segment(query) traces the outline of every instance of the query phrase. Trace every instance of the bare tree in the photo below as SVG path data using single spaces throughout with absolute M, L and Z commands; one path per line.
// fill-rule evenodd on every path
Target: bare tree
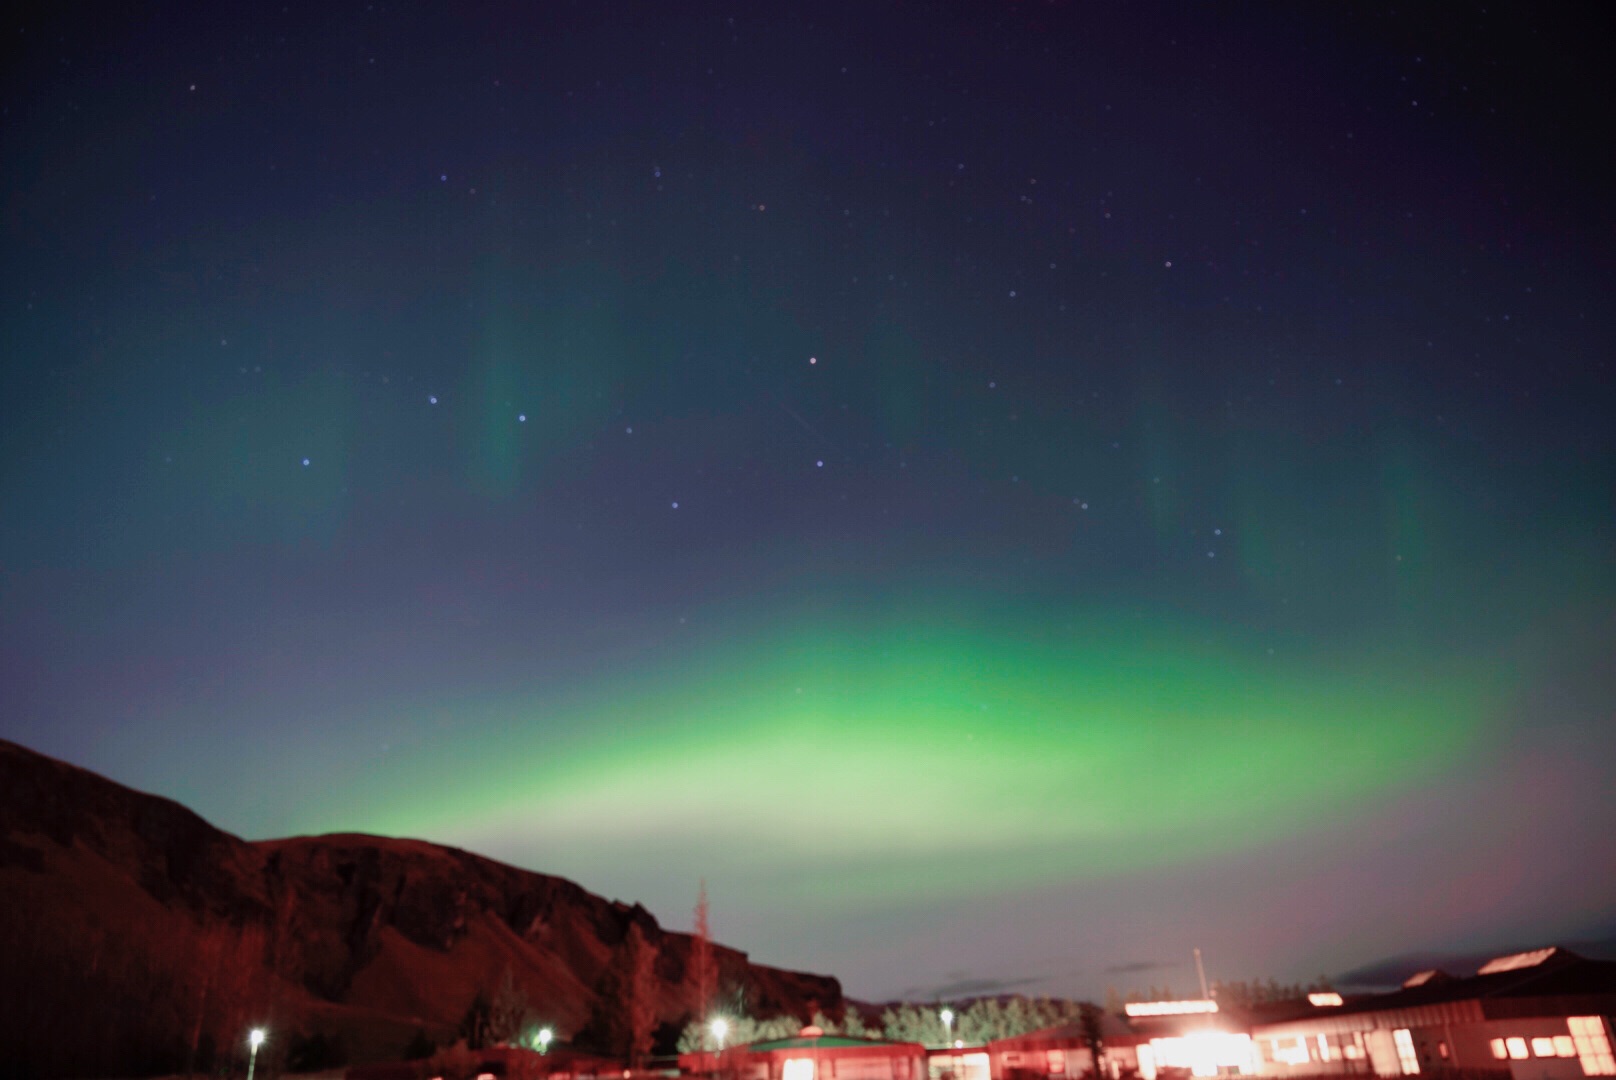
M 516 983 L 512 969 L 506 965 L 499 989 L 492 999 L 489 1015 L 489 1037 L 491 1043 L 509 1043 L 520 1034 L 529 1019 L 530 1009 L 527 995 Z
M 709 922 L 709 910 L 707 889 L 703 878 L 700 885 L 694 916 L 694 928 L 691 952 L 691 977 L 697 993 L 696 1014 L 698 1021 L 705 1022 L 712 1006 L 716 982 L 716 971 Z

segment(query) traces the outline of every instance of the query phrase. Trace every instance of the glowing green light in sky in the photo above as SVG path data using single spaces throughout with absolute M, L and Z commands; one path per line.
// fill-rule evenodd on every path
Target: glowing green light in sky
M 1442 769 L 1477 736 L 1485 681 L 1371 656 L 1354 664 L 1280 663 L 1260 649 L 1213 646 L 1146 622 L 1043 625 L 1012 630 L 928 619 L 804 625 L 559 699 L 495 707 L 407 763 L 371 805 L 385 808 L 365 828 L 448 840 L 480 850 L 531 848 L 558 869 L 616 857 L 699 860 L 715 849 L 744 860 L 752 874 L 806 874 L 799 887 L 856 901 L 915 889 L 989 891 L 1128 869 L 1206 852 L 1238 849 L 1315 824 L 1360 801 Z

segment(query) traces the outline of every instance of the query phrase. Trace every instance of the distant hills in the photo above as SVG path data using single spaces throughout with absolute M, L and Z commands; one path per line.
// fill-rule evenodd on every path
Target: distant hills
M 134 791 L 89 772 L 0 739 L 0 1044 L 8 1049 L 0 1076 L 142 1075 L 204 1067 L 230 1058 L 251 1023 L 270 1026 L 278 1061 L 314 1056 L 360 1061 L 398 1058 L 408 1046 L 452 1039 L 476 995 L 517 994 L 537 1016 L 583 1047 L 605 1042 L 613 972 L 620 968 L 632 925 L 656 952 L 651 984 L 660 1042 L 666 1043 L 695 1010 L 691 935 L 663 930 L 645 909 L 603 899 L 562 878 L 525 871 L 465 851 L 420 841 L 342 834 L 247 843 L 172 801 Z M 753 965 L 743 952 L 714 945 L 720 984 L 744 995 L 755 1014 L 840 1012 L 844 1000 L 836 978 Z

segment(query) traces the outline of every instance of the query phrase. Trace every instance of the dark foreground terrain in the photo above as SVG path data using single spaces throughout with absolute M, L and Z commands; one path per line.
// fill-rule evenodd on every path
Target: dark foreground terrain
M 265 1023 L 277 1032 L 271 1065 L 332 1064 L 399 1057 L 407 1047 L 452 1040 L 476 997 L 513 999 L 583 1047 L 610 1050 L 633 936 L 641 938 L 653 954 L 648 994 L 663 1043 L 693 1013 L 692 936 L 663 930 L 643 908 L 605 900 L 564 879 L 517 869 L 467 852 L 420 841 L 345 834 L 250 843 L 215 828 L 184 807 L 0 740 L 0 1044 L 7 1049 L 0 1076 L 142 1075 L 212 1067 L 233 1059 L 248 1024 Z M 837 979 L 750 964 L 744 953 L 714 945 L 720 985 L 745 993 L 751 1007 L 761 1014 L 842 1008 Z

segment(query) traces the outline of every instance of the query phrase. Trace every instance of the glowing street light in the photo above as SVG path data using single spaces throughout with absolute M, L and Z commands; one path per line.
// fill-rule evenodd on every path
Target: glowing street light
M 949 1008 L 945 1007 L 939 1012 L 939 1017 L 945 1027 L 945 1044 L 950 1047 L 953 1047 L 952 1033 L 952 1023 L 955 1017 L 954 1012 Z
M 729 1026 L 725 1019 L 720 1017 L 713 1020 L 709 1026 L 711 1032 L 717 1041 L 719 1052 L 723 1051 Z
M 255 1028 L 250 1031 L 248 1039 L 250 1048 L 249 1071 L 247 1075 L 247 1080 L 252 1080 L 254 1074 L 256 1059 L 256 1055 L 261 1044 L 265 1041 L 266 1035 L 263 1029 Z
M 537 1035 L 537 1039 L 541 1055 L 547 1053 L 548 1044 L 553 1040 L 553 1031 L 548 1026 L 540 1029 Z

